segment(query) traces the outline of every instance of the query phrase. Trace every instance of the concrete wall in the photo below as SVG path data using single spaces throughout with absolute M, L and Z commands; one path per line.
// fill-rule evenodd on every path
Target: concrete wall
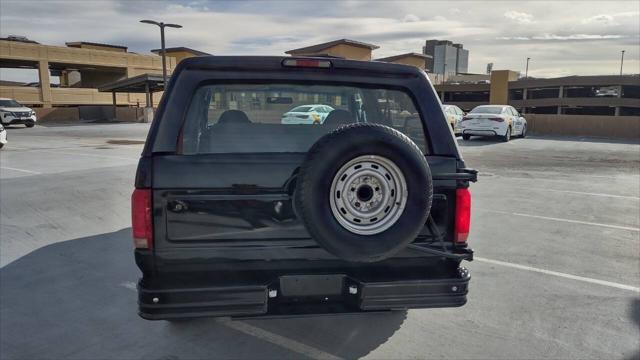
M 64 107 L 42 108 L 35 108 L 38 120 L 38 123 L 59 122 L 77 122 L 81 120 L 89 120 L 110 121 L 112 120 L 130 122 L 138 122 L 143 120 L 144 108 L 132 107 L 117 107 L 115 120 L 112 106 L 80 106 L 76 107 Z
M 391 63 L 401 64 L 414 66 L 421 69 L 425 70 L 425 59 L 421 57 L 413 56 L 406 56 L 408 57 L 404 57 L 391 61 Z
M 585 136 L 628 139 L 640 139 L 640 117 L 634 116 L 600 116 L 578 115 L 558 115 L 536 114 L 526 114 L 528 133 L 539 135 L 552 135 Z
M 490 89 L 490 104 L 495 104 L 499 105 L 508 104 L 509 100 L 509 81 L 513 81 L 517 80 L 518 73 L 514 71 L 506 70 L 495 70 L 491 72 Z
M 56 107 L 54 108 L 35 108 L 37 118 L 39 123 L 56 122 L 76 122 L 80 119 L 78 107 Z

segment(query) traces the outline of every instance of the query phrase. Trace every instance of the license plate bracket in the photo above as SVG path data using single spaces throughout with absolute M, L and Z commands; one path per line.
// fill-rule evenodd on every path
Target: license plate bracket
M 280 277 L 280 290 L 283 296 L 304 297 L 335 295 L 343 294 L 345 274 L 329 274 L 327 275 L 288 275 Z

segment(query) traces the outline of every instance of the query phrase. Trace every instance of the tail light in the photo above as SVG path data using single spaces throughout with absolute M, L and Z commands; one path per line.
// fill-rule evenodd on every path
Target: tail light
M 151 199 L 151 189 L 135 189 L 132 195 L 131 201 L 132 207 L 132 222 L 133 238 L 135 247 L 139 249 L 151 249 L 153 245 L 152 208 Z
M 500 117 L 491 117 L 489 118 L 488 119 L 488 120 L 498 122 L 504 122 L 504 119 Z
M 468 188 L 461 188 L 456 190 L 456 203 L 455 218 L 454 239 L 455 243 L 461 244 L 466 243 L 470 231 L 471 209 L 471 194 Z

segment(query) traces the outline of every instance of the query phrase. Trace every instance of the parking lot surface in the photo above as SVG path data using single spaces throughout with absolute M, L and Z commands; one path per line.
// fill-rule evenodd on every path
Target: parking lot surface
M 478 258 L 468 265 L 472 273 L 468 304 L 461 308 L 413 310 L 406 312 L 277 319 L 203 319 L 174 324 L 141 320 L 137 315 L 135 285 L 138 275 L 131 250 L 129 201 L 137 159 L 149 125 L 145 124 L 86 125 L 8 129 L 9 144 L 0 152 L 0 358 L 5 359 L 34 359 L 143 358 L 166 359 L 209 358 L 455 358 L 476 359 L 497 358 L 615 358 L 636 359 L 640 357 L 640 143 L 570 138 L 525 138 L 502 143 L 489 139 L 458 140 L 467 165 L 480 170 L 479 182 L 472 186 L 473 202 L 471 244 Z

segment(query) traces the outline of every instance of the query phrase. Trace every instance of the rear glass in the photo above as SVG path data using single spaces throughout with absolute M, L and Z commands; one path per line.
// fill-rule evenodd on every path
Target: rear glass
M 291 112 L 307 112 L 311 110 L 312 108 L 313 107 L 305 106 L 300 106 L 291 110 Z
M 500 114 L 504 108 L 500 107 L 486 107 L 482 106 L 484 107 L 477 107 L 471 110 L 470 113 L 475 113 L 494 114 Z
M 403 91 L 390 89 L 332 85 L 275 84 L 218 84 L 200 87 L 195 93 L 190 105 L 183 130 L 182 154 L 251 153 L 305 152 L 323 135 L 345 124 L 360 122 L 384 124 L 400 131 L 412 139 L 426 155 L 427 147 L 421 117 L 410 96 Z M 323 107 L 327 112 L 309 110 Z

